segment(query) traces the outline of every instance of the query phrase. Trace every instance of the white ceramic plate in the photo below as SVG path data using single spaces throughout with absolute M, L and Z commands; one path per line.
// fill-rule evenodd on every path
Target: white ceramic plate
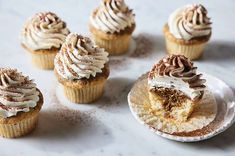
M 134 106 L 139 105 L 141 105 L 141 103 L 135 103 L 131 100 L 133 95 L 133 93 L 137 87 L 141 87 L 141 82 L 146 81 L 147 77 L 147 74 L 145 74 L 137 81 L 128 95 L 128 101 L 130 109 L 133 115 L 139 122 L 147 127 L 156 134 L 168 139 L 183 142 L 194 142 L 203 140 L 208 139 L 224 131 L 228 128 L 234 123 L 235 117 L 235 104 L 234 95 L 232 89 L 226 84 L 221 80 L 213 76 L 207 74 L 203 74 L 203 78 L 207 80 L 207 86 L 214 96 L 215 97 L 218 110 L 216 116 L 216 117 L 213 122 L 212 126 L 210 126 L 210 131 L 202 133 L 201 135 L 197 134 L 194 136 L 179 136 L 165 133 L 160 131 L 155 127 L 152 127 L 154 126 L 148 124 L 144 117 L 140 115 L 140 110 L 137 109 L 139 108 Z M 136 101 L 140 101 L 142 100 L 138 100 Z

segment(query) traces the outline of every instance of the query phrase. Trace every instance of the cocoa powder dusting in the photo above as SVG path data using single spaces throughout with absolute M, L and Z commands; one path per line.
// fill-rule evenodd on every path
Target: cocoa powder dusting
M 131 53 L 130 57 L 141 58 L 146 57 L 150 55 L 153 49 L 154 43 L 154 37 L 149 34 L 143 33 L 139 34 L 138 36 L 134 37 L 134 39 L 136 43 L 136 48 L 132 54 Z
M 112 70 L 120 70 L 121 68 L 126 66 L 127 64 L 126 60 L 128 59 L 124 58 L 118 58 L 113 57 L 109 58 L 109 65 Z
M 65 122 L 71 125 L 84 124 L 89 123 L 86 121 L 90 120 L 89 121 L 93 119 L 92 114 L 96 112 L 91 111 L 83 112 L 82 112 L 78 110 L 72 109 L 60 103 L 60 102 L 55 94 L 56 93 L 52 93 L 50 105 L 52 106 L 48 109 L 51 111 L 53 111 L 56 118 L 57 120 Z
M 188 97 L 183 94 L 183 93 L 177 90 L 165 88 L 154 88 L 150 90 L 151 92 L 160 96 L 162 101 L 163 101 L 163 106 L 166 111 L 172 111 L 170 110 L 174 107 L 180 107 L 182 103 L 183 103 L 188 99 L 189 99 Z

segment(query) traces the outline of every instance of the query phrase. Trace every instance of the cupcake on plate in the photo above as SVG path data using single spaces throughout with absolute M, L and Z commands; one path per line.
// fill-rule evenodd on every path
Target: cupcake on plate
M 191 4 L 193 5 L 188 5 L 178 9 L 173 12 L 170 16 L 168 20 L 168 23 L 165 25 L 163 30 L 164 32 L 166 43 L 166 48 L 169 54 L 180 54 L 185 56 L 193 60 L 197 59 L 201 57 L 205 46 L 206 44 L 209 40 L 211 36 L 212 32 L 211 23 L 210 19 L 207 15 L 207 11 L 205 7 L 203 5 L 199 4 Z
M 55 56 L 58 52 L 67 35 L 69 34 L 69 31 L 67 27 L 65 22 L 60 19 L 57 15 L 51 12 L 41 12 L 36 14 L 29 19 L 27 21 L 24 26 L 20 36 L 21 40 L 21 44 L 23 48 L 27 50 L 30 54 L 32 59 L 32 62 L 36 67 L 44 69 L 53 69 L 54 67 L 54 58 Z
M 202 78 L 202 74 L 198 74 L 197 69 L 189 59 L 182 55 L 168 55 L 155 64 L 152 69 L 148 73 L 141 76 L 135 84 L 128 95 L 128 102 L 132 113 L 137 120 L 148 127 L 157 134 L 167 138 L 184 141 L 195 140 L 200 140 L 206 137 L 208 138 L 217 125 L 217 119 L 218 109 L 216 100 L 214 94 L 211 90 L 211 88 L 206 86 L 206 80 Z
M 134 15 L 131 9 L 128 8 L 124 1 L 125 0 L 103 0 L 101 3 L 100 7 L 94 10 L 90 18 L 90 22 L 89 26 L 94 40 L 97 45 L 105 49 L 111 55 L 117 55 L 122 54 L 128 51 L 131 39 L 131 36 L 135 28 L 135 24 Z
M 72 33 L 67 36 L 65 43 L 62 46 L 60 52 L 56 55 L 55 60 L 55 74 L 58 79 L 58 81 L 62 84 L 64 91 L 65 96 L 71 101 L 77 103 L 90 103 L 101 97 L 104 91 L 104 87 L 107 79 L 109 75 L 108 60 L 108 53 L 103 49 L 97 46 L 88 38 L 75 33 Z
M 39 112 L 43 104 L 43 97 L 40 91 L 36 88 L 36 84 L 32 80 L 25 76 L 20 72 L 15 69 L 4 68 L 0 68 L 0 136 L 8 138 L 13 138 L 22 136 L 27 134 L 31 132 L 36 126 L 38 119 Z
M 202 74 L 196 74 L 197 67 L 194 67 L 193 63 L 189 59 L 182 55 L 169 55 L 159 61 L 152 69 L 149 73 L 148 78 L 149 92 L 149 96 L 151 105 L 154 110 L 161 111 L 167 119 L 168 118 L 173 119 L 180 122 L 184 122 L 187 121 L 194 109 L 197 104 L 202 98 L 204 93 L 205 85 L 204 86 L 205 80 L 201 78 Z

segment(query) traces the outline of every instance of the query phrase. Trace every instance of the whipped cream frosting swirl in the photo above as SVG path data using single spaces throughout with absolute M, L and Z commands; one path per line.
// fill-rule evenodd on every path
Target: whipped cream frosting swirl
M 128 8 L 124 1 L 125 0 L 103 0 L 100 7 L 93 13 L 90 19 L 92 26 L 93 26 L 97 29 L 107 33 L 111 33 L 120 32 L 120 31 L 132 26 L 135 23 L 134 18 L 134 14 L 133 14 L 131 9 Z
M 66 23 L 61 20 L 57 15 L 51 12 L 42 12 L 36 14 L 28 20 L 25 24 L 23 29 L 21 33 L 21 42 L 27 47 L 33 50 L 47 49 L 56 48 L 60 48 L 66 37 L 69 33 L 69 31 L 67 27 L 66 28 Z
M 23 76 L 22 73 L 18 72 L 16 69 L 12 69 L 0 68 L 0 117 L 6 118 L 9 117 L 17 115 L 18 112 L 27 112 L 31 110 L 29 109 L 36 106 L 38 101 L 39 101 L 39 92 L 37 91 L 36 84 L 31 80 L 27 77 Z
M 191 4 L 193 5 L 188 5 L 178 9 L 173 12 L 170 16 L 168 20 L 168 24 L 170 32 L 174 35 L 174 37 L 181 39 L 188 40 L 199 37 L 205 36 L 209 36 L 211 33 L 211 23 L 210 19 L 207 15 L 207 11 L 205 7 L 203 5 L 199 4 Z
M 66 79 L 72 80 L 76 80 L 80 79 L 85 78 L 89 79 L 91 76 L 95 77 L 97 73 L 102 73 L 102 70 L 107 62 L 108 62 L 108 53 L 103 49 L 96 46 L 89 38 L 81 36 L 81 35 L 73 33 L 72 33 L 67 36 L 65 43 L 62 46 L 61 50 L 60 51 L 56 56 L 55 61 L 55 69 L 57 73 L 61 76 Z
M 159 61 L 152 69 L 149 74 L 149 84 L 153 87 L 161 87 L 174 88 L 180 90 L 193 100 L 196 99 L 202 95 L 204 91 L 205 87 L 204 82 L 205 84 L 205 80 L 201 78 L 202 74 L 197 74 L 196 71 L 197 69 L 189 59 L 182 55 L 169 55 Z

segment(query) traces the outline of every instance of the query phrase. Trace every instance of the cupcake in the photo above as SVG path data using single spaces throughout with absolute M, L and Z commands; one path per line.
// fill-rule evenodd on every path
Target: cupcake
M 58 81 L 62 84 L 65 96 L 71 101 L 77 103 L 90 103 L 101 97 L 104 91 L 104 86 L 109 75 L 108 60 L 108 53 L 104 49 L 100 48 L 94 44 L 89 38 L 73 33 L 72 33 L 67 36 L 65 43 L 64 42 L 62 46 L 60 52 L 56 55 L 55 60 L 55 74 L 58 79 Z
M 37 67 L 43 69 L 53 69 L 54 67 L 54 58 L 55 56 L 58 52 L 61 46 L 69 32 L 68 28 L 66 27 L 66 23 L 61 20 L 57 15 L 51 12 L 42 12 L 36 14 L 27 21 L 24 26 L 20 36 L 21 40 L 21 44 L 23 48 L 27 50 L 30 54 L 32 59 L 32 63 Z
M 32 80 L 18 72 L 16 69 L 0 68 L 0 134 L 2 137 L 11 138 L 19 137 L 27 134 L 34 130 L 37 124 L 39 112 L 43 104 L 43 97 L 40 91 L 36 88 L 36 84 Z
M 168 20 L 168 23 L 165 25 L 163 30 L 164 32 L 166 43 L 166 48 L 169 54 L 176 54 L 183 55 L 192 60 L 199 59 L 202 55 L 203 51 L 206 44 L 209 40 L 211 36 L 212 31 L 210 18 L 207 15 L 207 11 L 205 7 L 200 4 L 195 4 L 191 5 L 188 5 L 178 9 L 173 12 L 170 16 Z
M 103 0 L 101 4 L 101 6 L 94 10 L 90 18 L 90 22 L 89 27 L 90 27 L 90 31 L 96 44 L 100 47 L 104 48 L 111 55 L 117 55 L 122 54 L 128 51 L 131 39 L 131 36 L 135 28 L 135 24 L 134 15 L 131 9 L 128 8 L 124 1 L 125 0 Z
M 196 71 L 197 69 L 189 59 L 182 55 L 169 55 L 159 61 L 152 69 L 149 73 L 148 77 L 149 95 L 151 106 L 153 110 L 159 111 L 163 114 L 165 118 L 173 119 L 178 122 L 183 122 L 187 121 L 194 109 L 198 102 L 199 103 L 203 96 L 205 87 L 205 80 L 201 78 L 202 74 L 197 74 Z

